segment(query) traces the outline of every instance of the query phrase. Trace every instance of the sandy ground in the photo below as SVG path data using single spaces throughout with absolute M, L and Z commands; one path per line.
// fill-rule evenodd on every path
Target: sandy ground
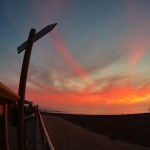
M 55 150 L 150 150 L 150 148 L 147 148 L 135 145 L 125 142 L 117 140 L 110 139 L 109 137 L 102 135 L 94 133 L 90 131 L 63 119 L 58 117 L 45 115 L 42 115 L 43 120 L 45 124 L 47 131 L 54 146 Z

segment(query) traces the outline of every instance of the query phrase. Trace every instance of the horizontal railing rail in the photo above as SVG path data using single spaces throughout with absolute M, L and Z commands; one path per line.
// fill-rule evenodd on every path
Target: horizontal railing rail
M 0 102 L 5 103 L 11 102 L 15 102 L 19 100 L 20 98 L 20 96 L 18 95 L 13 91 L 6 86 L 1 82 L 0 83 Z
M 35 113 L 32 113 L 32 114 L 26 117 L 25 116 L 25 120 L 27 120 L 34 117 L 35 115 Z
M 38 111 L 39 119 L 41 126 L 44 131 L 44 134 L 46 138 L 48 146 L 50 150 L 54 150 L 54 147 L 51 141 L 46 129 L 42 118 L 40 112 L 41 111 Z M 47 149 L 46 148 L 46 150 L 47 150 Z

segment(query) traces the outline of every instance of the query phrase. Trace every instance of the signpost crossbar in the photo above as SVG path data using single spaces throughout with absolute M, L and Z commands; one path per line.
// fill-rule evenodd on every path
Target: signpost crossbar
M 54 23 L 54 24 L 49 25 L 44 28 L 35 34 L 35 35 L 33 39 L 33 44 L 35 42 L 42 37 L 51 31 L 57 24 L 58 23 Z M 28 41 L 25 41 L 24 43 L 20 45 L 17 49 L 19 55 L 25 48 L 26 48 L 27 44 Z

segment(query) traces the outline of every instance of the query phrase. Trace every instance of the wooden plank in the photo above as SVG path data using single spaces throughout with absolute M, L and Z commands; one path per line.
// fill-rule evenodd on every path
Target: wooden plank
M 1 103 L 2 99 L 5 99 L 7 103 L 7 100 L 10 101 L 14 102 L 19 100 L 20 98 L 20 96 L 19 96 L 13 91 L 6 86 L 1 82 L 0 83 L 0 101 Z

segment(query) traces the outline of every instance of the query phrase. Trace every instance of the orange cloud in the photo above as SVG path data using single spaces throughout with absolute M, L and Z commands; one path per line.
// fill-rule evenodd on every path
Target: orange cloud
M 81 113 L 79 112 L 86 113 L 95 113 L 93 112 L 101 113 L 103 112 L 108 113 L 109 111 L 113 113 L 119 113 L 123 112 L 128 113 L 139 112 L 138 107 L 140 107 L 142 101 L 143 102 L 147 102 L 150 98 L 150 88 L 139 89 L 135 89 L 128 87 L 123 86 L 125 87 L 115 87 L 108 91 L 104 91 L 90 94 L 85 94 L 84 92 L 80 93 L 72 94 L 74 93 L 64 93 L 66 92 L 60 93 L 50 93 L 46 92 L 32 93 L 28 93 L 28 97 L 38 103 L 43 108 L 47 106 L 52 109 L 57 110 L 66 111 L 74 113 Z M 145 110 L 146 112 L 146 107 L 142 106 Z M 111 107 L 111 110 L 109 110 L 109 107 Z M 136 105 L 135 109 L 134 105 Z M 103 110 L 105 107 L 105 111 Z M 129 108 L 125 107 L 128 106 Z M 119 106 L 118 108 L 116 107 Z

